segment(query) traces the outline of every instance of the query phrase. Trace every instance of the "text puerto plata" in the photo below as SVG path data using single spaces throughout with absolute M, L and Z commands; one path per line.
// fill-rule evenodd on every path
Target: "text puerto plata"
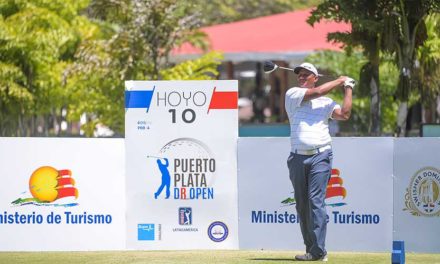
M 209 158 L 184 158 L 182 159 L 174 159 L 174 199 L 214 199 L 214 188 L 210 187 L 207 187 L 207 174 L 211 174 L 215 172 L 216 166 L 215 159 Z

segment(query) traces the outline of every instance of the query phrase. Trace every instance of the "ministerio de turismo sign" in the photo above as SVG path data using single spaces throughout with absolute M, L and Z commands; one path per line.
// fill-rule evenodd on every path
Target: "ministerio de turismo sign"
M 127 247 L 137 249 L 238 249 L 237 172 L 236 152 L 238 133 L 238 115 L 237 111 L 238 91 L 238 81 L 127 81 L 125 96 L 126 118 L 125 116 L 127 217 Z
M 332 147 L 335 157 L 327 188 L 325 203 L 328 217 L 328 222 L 326 243 L 328 250 L 371 251 L 387 251 L 392 241 L 392 233 L 393 193 L 389 191 L 393 186 L 393 138 L 333 138 Z M 239 177 L 239 207 L 240 249 L 266 249 L 273 250 L 304 249 L 304 244 L 300 229 L 293 189 L 285 162 L 290 149 L 289 138 L 240 138 L 238 143 Z M 353 146 L 363 151 L 353 152 Z M 258 153 L 258 159 L 252 153 Z M 381 153 L 380 158 L 376 153 Z
M 116 139 L 41 138 L 0 138 L 0 174 L 3 183 L 0 187 L 0 251 L 53 251 L 120 250 L 125 249 L 125 193 L 123 188 L 124 178 L 124 148 L 123 141 Z

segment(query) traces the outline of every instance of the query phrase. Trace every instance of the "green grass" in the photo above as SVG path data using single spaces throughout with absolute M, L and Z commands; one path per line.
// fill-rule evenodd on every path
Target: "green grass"
M 110 251 L 88 252 L 0 252 L 0 263 L 30 263 L 34 264 L 61 263 L 65 264 L 74 263 L 108 264 L 113 263 L 117 264 L 146 263 L 171 264 L 180 263 L 208 264 L 215 263 L 256 264 L 270 263 L 275 264 L 294 263 L 293 256 L 302 252 L 284 251 L 220 251 L 202 251 Z M 330 252 L 328 263 L 349 264 L 365 264 L 369 263 L 378 264 L 391 264 L 391 258 L 390 253 L 336 253 Z M 406 263 L 425 264 L 440 264 L 440 254 L 417 254 L 411 253 L 406 255 Z

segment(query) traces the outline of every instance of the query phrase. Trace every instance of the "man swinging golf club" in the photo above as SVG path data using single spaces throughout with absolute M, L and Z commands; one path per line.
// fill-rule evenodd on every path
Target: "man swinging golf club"
M 326 188 L 331 175 L 332 161 L 332 155 L 331 139 L 328 127 L 328 119 L 349 120 L 352 106 L 352 90 L 355 84 L 353 79 L 346 76 L 342 76 L 334 80 L 315 87 L 319 75 L 317 69 L 311 63 L 304 63 L 294 68 L 300 86 L 291 88 L 286 92 L 285 107 L 289 119 L 291 130 L 291 152 L 287 162 L 290 177 L 294 190 L 297 212 L 300 219 L 300 228 L 306 248 L 306 254 L 294 256 L 297 261 L 327 261 L 327 253 L 325 246 L 326 229 L 328 218 L 325 207 Z M 345 92 L 342 107 L 329 98 L 323 96 L 341 85 L 345 87 Z

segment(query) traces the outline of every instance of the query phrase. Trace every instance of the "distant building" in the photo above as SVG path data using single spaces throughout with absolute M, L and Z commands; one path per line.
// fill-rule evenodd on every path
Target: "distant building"
M 208 35 L 212 50 L 223 52 L 225 59 L 220 69 L 220 79 L 239 79 L 240 97 L 252 100 L 254 115 L 251 120 L 241 120 L 245 122 L 263 123 L 286 122 L 287 118 L 284 107 L 284 95 L 286 90 L 295 84 L 296 79 L 291 72 L 279 70 L 266 76 L 262 70 L 263 62 L 267 60 L 273 61 L 280 66 L 292 67 L 302 62 L 307 55 L 320 50 L 341 50 L 340 46 L 327 42 L 327 34 L 331 32 L 345 32 L 351 30 L 351 26 L 345 23 L 327 22 L 321 22 L 312 27 L 306 21 L 310 15 L 311 9 L 307 9 L 230 23 L 205 27 L 201 29 Z M 185 44 L 173 51 L 172 60 L 177 62 L 198 57 L 203 53 L 189 44 Z

